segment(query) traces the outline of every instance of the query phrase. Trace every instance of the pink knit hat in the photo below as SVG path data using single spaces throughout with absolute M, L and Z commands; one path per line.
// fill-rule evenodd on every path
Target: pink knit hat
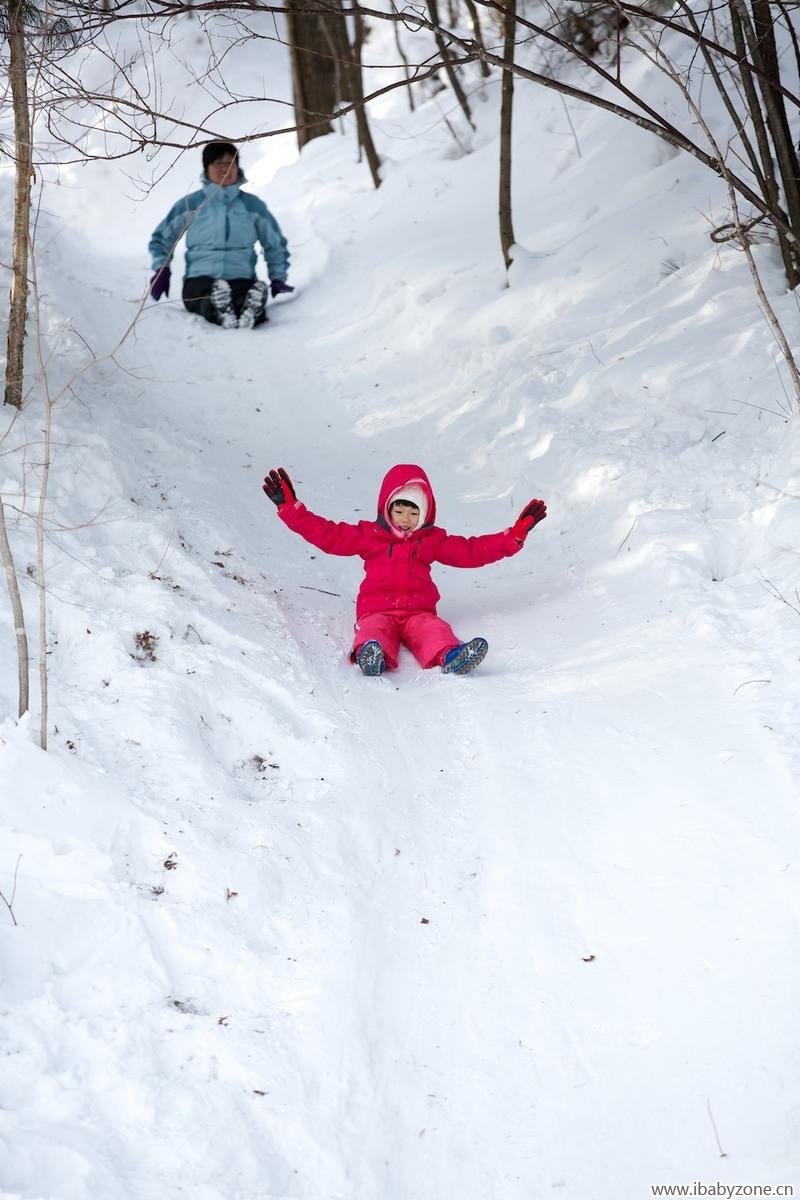
M 422 528 L 425 524 L 428 508 L 428 501 L 426 493 L 421 485 L 414 483 L 409 483 L 391 494 L 386 506 L 387 517 L 393 503 L 397 501 L 405 501 L 416 506 L 420 512 L 420 518 L 417 528 Z

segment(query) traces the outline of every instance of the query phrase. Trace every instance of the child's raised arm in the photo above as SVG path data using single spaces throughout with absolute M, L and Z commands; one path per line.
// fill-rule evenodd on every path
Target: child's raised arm
M 465 568 L 477 568 L 516 554 L 523 546 L 526 538 L 535 525 L 546 517 L 547 511 L 544 501 L 535 498 L 524 508 L 514 525 L 503 532 L 472 537 L 447 535 L 436 549 L 436 560 L 446 565 Z
M 269 499 L 276 505 L 280 519 L 291 529 L 317 548 L 326 553 L 343 556 L 361 555 L 364 542 L 361 526 L 343 522 L 333 522 L 311 512 L 297 499 L 291 479 L 283 467 L 270 470 L 264 479 L 263 490 Z

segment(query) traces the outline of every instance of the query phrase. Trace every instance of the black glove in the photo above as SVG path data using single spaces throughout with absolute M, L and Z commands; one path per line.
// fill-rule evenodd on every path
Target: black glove
M 163 265 L 153 276 L 150 283 L 150 294 L 153 300 L 158 301 L 162 295 L 169 295 L 171 272 L 169 266 Z
M 294 488 L 289 476 L 283 467 L 276 469 L 271 469 L 264 479 L 263 490 L 269 499 L 279 508 L 284 505 L 293 503 L 296 499 Z
M 523 544 L 527 536 L 536 525 L 547 516 L 547 510 L 545 502 L 540 499 L 533 499 L 522 511 L 511 531 L 519 543 Z
M 292 286 L 287 284 L 285 280 L 274 280 L 271 284 L 271 289 L 272 297 L 276 298 L 278 295 L 291 293 L 296 289 Z

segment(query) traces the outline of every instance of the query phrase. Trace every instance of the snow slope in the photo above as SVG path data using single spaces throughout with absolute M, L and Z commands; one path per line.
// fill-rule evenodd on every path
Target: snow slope
M 386 183 L 374 193 L 347 137 L 320 139 L 262 191 L 291 240 L 297 292 L 260 332 L 222 332 L 186 315 L 178 299 L 147 306 L 117 360 L 94 365 L 59 403 L 48 538 L 51 750 L 36 749 L 36 716 L 2 726 L 0 889 L 8 899 L 18 859 L 14 915 L 0 911 L 3 1070 L 0 1074 L 0 1194 L 7 1200 L 150 1200 L 168 1193 L 200 1200 L 586 1200 L 647 1197 L 650 1183 L 800 1184 L 797 1144 L 797 671 L 800 618 L 764 585 L 794 599 L 800 458 L 769 340 L 740 255 L 711 248 L 700 209 L 724 210 L 724 198 L 701 168 L 591 110 L 572 109 L 577 148 L 559 99 L 519 88 L 515 193 L 520 255 L 505 289 L 494 230 L 497 87 L 487 86 L 472 154 L 456 157 L 435 96 L 409 116 L 401 96 L 383 106 L 378 130 Z M 323 556 L 282 528 L 259 489 L 265 467 L 285 464 L 309 507 L 341 520 L 371 515 L 383 471 L 395 461 L 422 461 L 434 480 L 442 525 L 467 534 L 505 528 L 531 495 L 544 495 L 551 513 L 517 558 L 477 572 L 438 571 L 444 613 L 464 635 L 485 634 L 492 650 L 480 672 L 460 681 L 405 661 L 396 675 L 365 680 L 346 663 L 359 564 Z M 133 218 L 117 200 L 122 178 L 104 165 L 42 217 L 43 317 L 54 388 L 87 359 L 83 338 L 107 354 L 135 313 L 146 270 L 141 237 L 191 180 L 167 176 Z M 33 398 L 19 419 L 4 419 L 3 496 L 29 513 L 35 508 L 42 406 L 32 372 Z M 757 247 L 758 260 L 796 344 L 798 322 L 772 247 Z M 4 713 L 15 711 L 13 637 L 4 605 L 0 643 Z M 267 146 L 244 161 L 257 181 L 291 153 Z M 22 575 L 35 558 L 29 521 L 20 518 L 13 537 Z

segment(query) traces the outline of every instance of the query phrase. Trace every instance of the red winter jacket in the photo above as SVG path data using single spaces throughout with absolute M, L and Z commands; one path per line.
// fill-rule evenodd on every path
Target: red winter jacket
M 434 524 L 436 513 L 435 499 L 426 473 L 417 465 L 397 465 L 388 472 L 380 489 L 377 520 L 354 523 L 330 521 L 311 512 L 299 501 L 280 506 L 279 516 L 287 526 L 324 552 L 337 555 L 363 557 L 366 573 L 357 598 L 356 618 L 396 609 L 435 612 L 440 595 L 431 577 L 431 565 L 435 562 L 462 568 L 477 568 L 516 554 L 522 547 L 509 530 L 475 537 L 452 536 Z M 390 524 L 388 510 L 393 496 L 412 483 L 421 486 L 428 496 L 428 510 L 424 527 L 402 532 Z

